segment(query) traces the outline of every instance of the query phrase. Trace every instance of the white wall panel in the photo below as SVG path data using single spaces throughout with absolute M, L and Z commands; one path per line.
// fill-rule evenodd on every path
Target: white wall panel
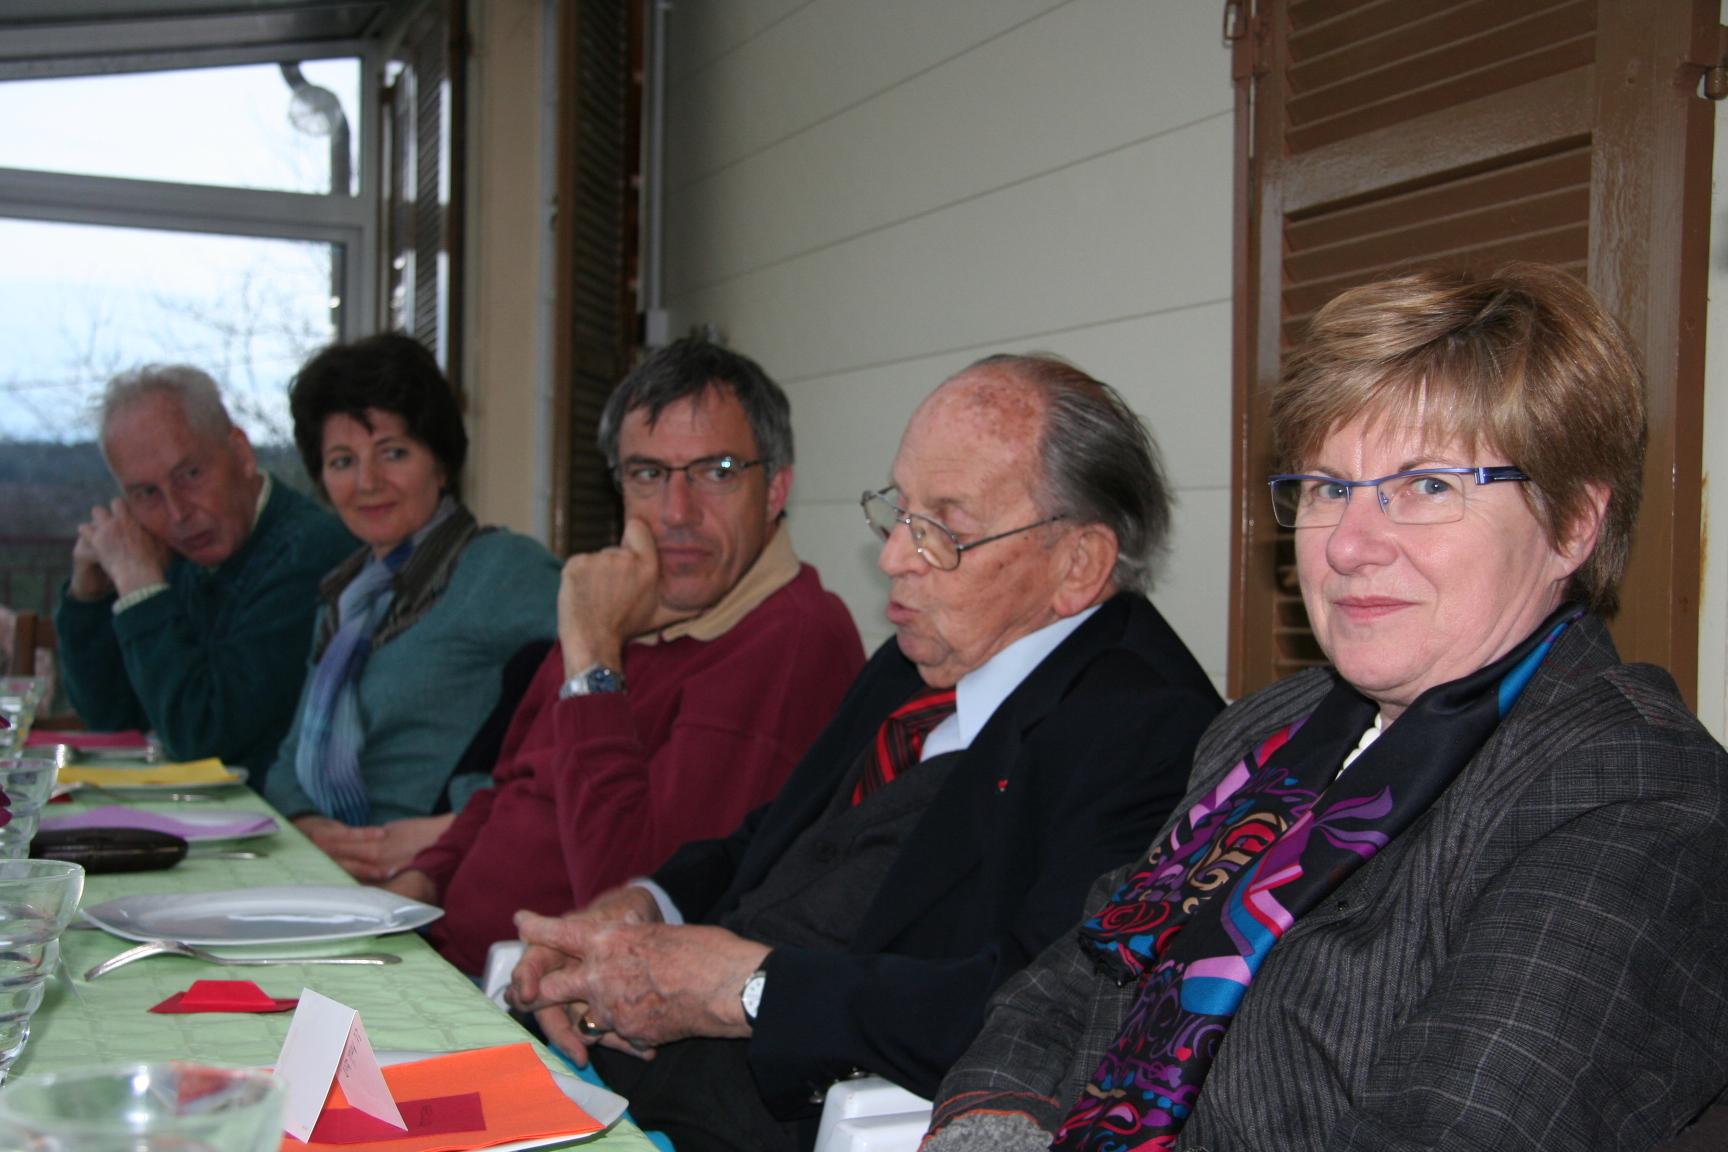
M 740 348 L 777 365 L 782 375 L 794 379 L 953 348 L 969 348 L 1098 322 L 1140 316 L 1230 296 L 1229 117 L 1223 116 L 876 233 L 697 292 L 668 298 L 675 331 L 695 323 L 715 323 Z
M 765 0 L 705 0 L 699 21 L 681 5 L 672 24 L 675 84 L 668 110 L 668 303 L 674 332 L 713 323 L 732 346 L 757 358 L 789 388 L 799 455 L 790 518 L 799 551 L 850 606 L 869 647 L 884 639 L 886 586 L 856 503 L 860 490 L 884 482 L 905 420 L 936 383 L 977 357 L 996 350 L 1052 350 L 1120 388 L 1160 441 L 1178 502 L 1173 548 L 1155 598 L 1218 683 L 1224 678 L 1229 541 L 1230 280 L 1232 157 L 1228 52 L 1219 43 L 1217 7 L 1184 0 L 815 0 L 802 6 Z
M 682 80 L 737 51 L 778 23 L 812 4 L 813 0 L 727 0 L 717 3 L 710 0 L 669 0 L 669 15 L 677 34 L 669 43 L 668 68 L 672 80 Z
M 1231 529 L 1230 494 L 1228 488 L 1178 490 L 1170 550 L 1150 596 L 1222 692 L 1226 673 L 1229 538 Z
M 668 55 L 673 67 L 668 106 L 669 173 L 674 186 L 710 173 L 883 92 L 1061 4 L 1061 0 L 816 0 L 798 7 L 732 49 L 682 58 L 683 47 Z M 673 10 L 672 39 L 685 39 L 686 4 Z M 742 6 L 754 11 L 786 6 L 755 0 Z M 699 0 L 703 7 L 730 8 L 729 3 Z M 718 22 L 728 18 L 704 12 L 699 19 Z
M 788 522 L 792 527 L 794 545 L 802 560 L 816 566 L 826 587 L 844 599 L 851 611 L 867 652 L 878 646 L 892 633 L 885 617 L 887 598 L 887 579 L 876 566 L 878 543 L 866 526 L 855 495 L 846 501 L 800 503 L 791 510 Z
M 1228 75 L 1212 53 L 1187 53 L 1160 67 L 1147 67 L 1148 47 L 1165 39 L 1192 42 L 1216 33 L 1217 13 L 1189 0 L 1098 0 L 1064 5 L 824 123 L 820 131 L 802 132 L 669 193 L 668 282 L 674 294 L 788 259 L 1179 128 L 1231 109 Z

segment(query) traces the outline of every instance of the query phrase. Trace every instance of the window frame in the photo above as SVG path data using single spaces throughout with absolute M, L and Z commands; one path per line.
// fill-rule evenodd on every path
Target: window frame
M 94 59 L 78 71 L 55 71 L 52 77 L 157 72 L 341 58 L 358 58 L 361 67 L 358 195 L 246 189 L 0 167 L 0 218 L 328 243 L 339 246 L 344 297 L 335 317 L 337 338 L 345 340 L 377 329 L 381 303 L 379 256 L 381 153 L 380 77 L 386 53 L 373 42 L 341 41 L 310 45 L 285 43 L 217 53 L 154 54 L 145 61 L 127 61 L 111 68 Z M 14 80 L 45 78 L 14 76 Z

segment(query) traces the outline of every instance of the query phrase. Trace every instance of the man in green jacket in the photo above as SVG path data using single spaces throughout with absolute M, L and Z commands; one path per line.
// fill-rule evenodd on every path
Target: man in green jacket
M 65 688 L 80 717 L 94 729 L 153 728 L 171 758 L 215 757 L 250 770 L 259 788 L 291 721 L 305 671 L 321 576 L 359 546 L 335 517 L 260 470 L 246 434 L 231 422 L 212 377 L 188 366 L 151 366 L 124 373 L 110 382 L 100 407 L 100 444 L 122 494 L 79 527 L 72 572 L 56 615 Z

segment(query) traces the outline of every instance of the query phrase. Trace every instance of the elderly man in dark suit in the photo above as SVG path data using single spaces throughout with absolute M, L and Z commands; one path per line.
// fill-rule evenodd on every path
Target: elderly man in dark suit
M 561 920 L 522 914 L 517 927 L 530 947 L 515 975 L 514 995 L 560 1047 L 582 1060 L 592 1044 L 603 1076 L 631 1099 L 639 1123 L 669 1131 L 679 1148 L 791 1148 L 808 1141 L 822 1088 L 855 1069 L 866 1069 L 927 1095 L 977 1031 L 989 993 L 1074 922 L 1090 877 L 1130 858 L 1181 795 L 1197 737 L 1221 706 L 1208 678 L 1141 591 L 1168 524 L 1168 498 L 1147 432 L 1113 390 L 1052 357 L 990 356 L 942 384 L 912 417 L 894 462 L 891 487 L 864 495 L 864 514 L 883 542 L 880 565 L 892 580 L 888 613 L 897 635 L 877 652 L 778 797 L 726 838 L 681 849 L 646 883 L 613 890 Z

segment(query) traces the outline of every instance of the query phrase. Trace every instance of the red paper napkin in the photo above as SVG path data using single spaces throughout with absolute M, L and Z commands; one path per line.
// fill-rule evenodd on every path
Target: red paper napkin
M 293 1009 L 298 1003 L 297 998 L 272 998 L 253 982 L 241 980 L 197 980 L 186 991 L 177 993 L 151 1008 L 150 1012 L 168 1014 L 191 1013 L 274 1013 Z

